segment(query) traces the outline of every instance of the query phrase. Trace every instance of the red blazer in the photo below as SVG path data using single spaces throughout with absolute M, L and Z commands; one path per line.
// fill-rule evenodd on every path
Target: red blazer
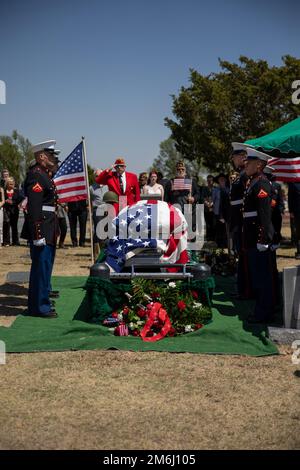
M 117 213 L 126 205 L 131 205 L 135 203 L 140 200 L 140 190 L 138 180 L 136 175 L 132 173 L 125 172 L 126 182 L 126 188 L 125 193 L 121 193 L 121 190 L 118 176 L 117 176 L 116 172 L 109 170 L 109 171 L 105 170 L 97 176 L 96 181 L 98 184 L 107 185 L 109 190 L 115 192 L 119 196 L 127 196 L 127 204 L 121 203 L 120 204 L 121 207 L 119 209 L 119 204 L 114 204 Z

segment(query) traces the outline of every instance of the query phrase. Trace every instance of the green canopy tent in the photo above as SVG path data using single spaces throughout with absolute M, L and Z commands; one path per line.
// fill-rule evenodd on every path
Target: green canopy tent
M 272 132 L 259 138 L 247 140 L 245 143 L 274 157 L 281 158 L 290 158 L 300 156 L 300 116 L 294 120 L 286 124 Z

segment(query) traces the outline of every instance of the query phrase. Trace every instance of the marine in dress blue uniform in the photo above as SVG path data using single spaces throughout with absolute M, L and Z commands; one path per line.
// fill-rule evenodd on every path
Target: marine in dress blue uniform
M 242 245 L 246 255 L 249 268 L 249 279 L 256 301 L 253 315 L 248 318 L 248 323 L 266 323 L 273 319 L 276 299 L 276 285 L 274 277 L 273 260 L 273 244 L 274 230 L 271 219 L 272 217 L 272 210 L 271 206 L 272 194 L 271 185 L 267 177 L 263 174 L 263 170 L 267 163 L 269 156 L 252 148 L 247 148 L 247 157 L 245 169 L 245 173 L 249 178 L 247 182 L 244 196 L 243 209 Z
M 281 292 L 279 279 L 279 275 L 277 265 L 276 250 L 280 247 L 281 237 L 282 215 L 284 212 L 284 204 L 281 185 L 275 181 L 274 170 L 272 166 L 268 165 L 264 168 L 263 172 L 269 180 L 271 187 L 271 201 L 272 223 L 274 230 L 273 240 L 271 245 L 272 249 L 273 275 L 274 276 L 275 288 L 276 304 L 281 303 Z
M 28 314 L 35 316 L 40 316 L 46 318 L 52 318 L 57 316 L 56 312 L 53 308 L 50 298 L 51 284 L 51 276 L 55 256 L 56 242 L 59 234 L 58 221 L 56 213 L 57 201 L 56 188 L 51 176 L 55 173 L 58 163 L 58 156 L 59 151 L 55 149 L 55 141 L 51 140 L 35 145 L 32 149 L 36 160 L 36 164 L 30 167 L 25 180 L 24 187 L 24 192 L 28 199 L 27 208 L 27 212 L 21 236 L 29 241 L 32 262 L 30 274 L 28 301 Z
M 247 154 L 243 144 L 242 145 L 236 142 L 232 143 L 233 150 L 231 158 L 235 170 L 239 175 L 232 184 L 230 190 L 230 215 L 229 230 L 232 241 L 233 252 L 238 256 L 237 283 L 237 297 L 240 299 L 246 299 L 251 297 L 251 293 L 249 289 L 249 283 L 247 279 L 249 275 L 245 253 L 242 249 L 242 234 L 243 216 L 242 211 L 244 192 L 248 178 L 245 172 L 245 162 Z

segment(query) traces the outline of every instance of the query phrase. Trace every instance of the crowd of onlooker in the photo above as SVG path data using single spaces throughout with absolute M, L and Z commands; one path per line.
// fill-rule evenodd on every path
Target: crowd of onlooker
M 14 177 L 12 177 L 7 169 L 3 169 L 1 173 L 0 192 L 0 246 L 20 245 L 18 230 L 18 224 L 20 205 L 24 198 L 21 191 L 17 186 Z
M 238 174 L 233 173 L 229 176 L 221 173 L 216 176 L 208 175 L 206 179 L 206 184 L 197 185 L 198 191 L 197 202 L 204 204 L 204 214 L 206 226 L 206 240 L 214 241 L 219 248 L 227 248 L 229 241 L 228 227 L 230 207 L 230 186 Z M 18 222 L 20 211 L 26 210 L 26 200 L 21 187 L 19 188 L 7 169 L 2 169 L 0 187 L 0 246 L 19 245 Z M 58 242 L 58 248 L 65 248 L 65 239 L 69 224 L 72 247 L 85 246 L 86 238 L 86 228 L 88 216 L 88 200 L 58 204 L 58 217 L 60 229 L 60 236 Z M 167 200 L 166 193 L 170 180 L 163 177 L 161 172 L 155 170 L 148 172 L 139 173 L 139 185 L 142 196 L 159 194 L 162 200 Z M 108 188 L 97 183 L 93 183 L 90 187 L 91 202 L 93 217 L 95 217 L 97 207 L 103 204 L 103 196 Z M 286 198 L 283 188 L 281 194 L 282 201 L 280 205 L 283 214 Z M 76 232 L 79 225 L 79 238 Z
M 207 241 L 214 241 L 219 248 L 230 248 L 229 220 L 230 216 L 230 191 L 231 185 L 240 174 L 233 172 L 228 176 L 222 172 L 215 176 L 209 174 L 206 178 L 206 184 L 197 184 L 198 193 L 197 198 L 198 203 L 204 204 L 204 214 L 206 229 L 206 235 L 205 237 Z M 152 194 L 158 192 L 162 194 L 162 200 L 168 200 L 165 196 L 169 180 L 163 177 L 160 172 L 153 171 L 148 174 L 145 172 L 140 173 L 139 180 L 141 194 Z M 284 189 L 277 183 L 280 187 L 279 198 L 277 207 L 282 216 L 284 212 L 286 203 L 286 197 Z

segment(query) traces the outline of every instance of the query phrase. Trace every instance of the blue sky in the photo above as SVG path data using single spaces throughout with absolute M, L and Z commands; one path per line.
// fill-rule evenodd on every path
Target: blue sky
M 272 65 L 280 65 L 282 55 L 289 54 L 299 57 L 300 32 L 299 23 L 299 2 L 292 0 L 280 1 L 194 0 L 87 0 L 35 1 L 0 0 L 0 79 L 7 83 L 7 105 L 0 105 L 0 134 L 10 134 L 15 128 L 34 143 L 50 138 L 55 138 L 64 158 L 76 146 L 83 134 L 86 138 L 88 162 L 95 167 L 108 167 L 119 154 L 126 158 L 129 170 L 138 172 L 148 168 L 159 152 L 159 143 L 170 135 L 164 124 L 164 118 L 171 115 L 171 94 L 177 94 L 181 86 L 188 86 L 189 68 L 194 68 L 205 74 L 218 71 L 218 58 L 236 62 L 240 55 L 265 59 Z

